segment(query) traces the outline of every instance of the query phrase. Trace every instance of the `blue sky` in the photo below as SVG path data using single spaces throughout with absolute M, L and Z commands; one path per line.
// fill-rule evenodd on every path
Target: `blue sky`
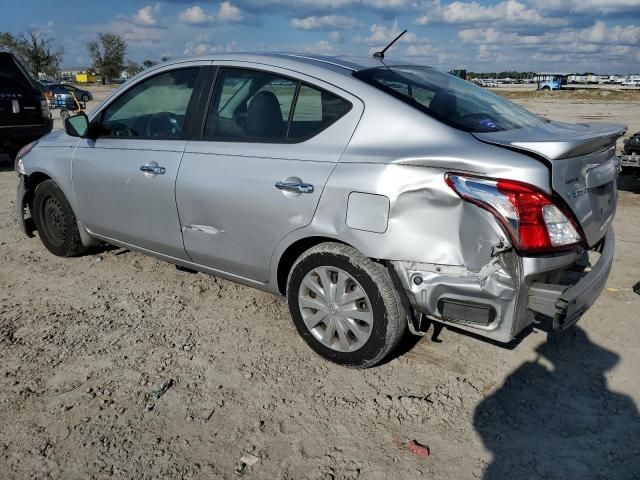
M 139 0 L 3 0 L 0 30 L 15 33 L 31 28 L 52 34 L 65 51 L 64 66 L 89 66 L 85 43 L 97 33 L 109 31 L 123 35 L 128 40 L 128 58 L 138 62 L 167 56 L 173 58 L 209 53 L 233 51 L 293 51 L 368 55 L 385 44 L 405 27 L 410 31 L 389 55 L 443 68 L 462 67 L 476 71 L 523 70 L 594 71 L 600 73 L 640 73 L 640 0 L 478 0 L 474 1 L 418 0 L 246 0 L 208 1 L 170 0 L 155 2 Z

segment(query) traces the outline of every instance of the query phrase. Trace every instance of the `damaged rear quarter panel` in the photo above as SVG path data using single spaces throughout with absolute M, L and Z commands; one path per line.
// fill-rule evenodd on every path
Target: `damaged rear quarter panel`
M 478 269 L 490 260 L 493 246 L 507 239 L 500 227 L 490 214 L 460 199 L 444 181 L 445 170 L 402 165 L 356 164 L 339 164 L 326 187 L 314 219 L 313 228 L 351 244 L 369 257 L 388 260 L 404 260 L 451 265 L 466 265 L 471 269 Z M 381 195 L 388 198 L 390 203 L 388 225 L 386 232 L 378 233 L 349 228 L 346 221 L 349 194 L 355 191 Z

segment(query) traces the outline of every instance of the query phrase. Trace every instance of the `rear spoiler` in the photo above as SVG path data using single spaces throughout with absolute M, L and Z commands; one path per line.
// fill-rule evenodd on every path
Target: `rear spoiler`
M 584 155 L 610 146 L 627 131 L 627 126 L 619 124 L 594 123 L 588 124 L 571 124 L 551 121 L 545 124 L 513 130 L 481 133 L 473 133 L 474 137 L 483 142 L 532 153 L 543 157 L 549 160 L 557 160 Z

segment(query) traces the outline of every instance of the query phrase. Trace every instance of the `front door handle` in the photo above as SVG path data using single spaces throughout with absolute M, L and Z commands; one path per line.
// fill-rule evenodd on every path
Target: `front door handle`
M 286 192 L 299 193 L 305 193 L 309 194 L 314 192 L 314 187 L 312 184 L 304 183 L 284 182 L 280 181 L 275 184 L 275 187 L 278 189 Z
M 140 171 L 157 175 L 162 175 L 166 173 L 166 171 L 165 167 L 163 167 L 156 165 L 143 165 L 140 167 Z

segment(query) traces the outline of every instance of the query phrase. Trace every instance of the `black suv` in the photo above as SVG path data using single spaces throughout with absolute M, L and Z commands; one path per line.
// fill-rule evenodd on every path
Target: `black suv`
M 43 93 L 36 83 L 12 53 L 0 52 L 0 155 L 7 152 L 12 161 L 20 148 L 46 134 L 52 130 L 53 122 Z

